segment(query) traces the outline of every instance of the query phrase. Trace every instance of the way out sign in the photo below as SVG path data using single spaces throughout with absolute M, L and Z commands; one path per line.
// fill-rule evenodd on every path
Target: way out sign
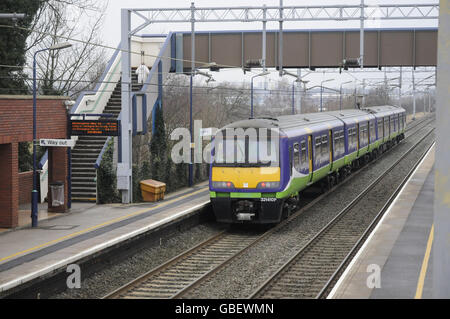
M 72 147 L 75 145 L 75 141 L 70 139 L 40 139 L 40 146 L 55 147 Z

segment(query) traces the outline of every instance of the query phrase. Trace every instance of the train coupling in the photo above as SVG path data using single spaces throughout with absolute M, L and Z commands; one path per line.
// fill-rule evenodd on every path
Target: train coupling
M 236 210 L 236 219 L 240 221 L 250 221 L 254 219 L 256 215 L 257 208 L 255 202 L 248 200 L 242 200 L 237 203 L 237 204 L 235 208 Z

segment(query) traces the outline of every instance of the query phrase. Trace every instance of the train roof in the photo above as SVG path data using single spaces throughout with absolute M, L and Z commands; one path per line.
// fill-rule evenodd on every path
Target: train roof
M 382 105 L 384 106 L 375 106 L 364 108 L 364 110 L 366 110 L 377 117 L 385 116 L 391 114 L 396 114 L 406 112 L 404 111 L 406 110 L 401 107 L 397 106 L 386 105 Z
M 329 112 L 331 116 L 332 115 L 347 124 L 354 124 L 358 123 L 362 121 L 368 121 L 375 118 L 366 110 L 352 109 L 347 109 L 345 110 L 337 111 L 333 111 Z
M 400 113 L 406 110 L 400 107 L 387 105 L 383 106 L 377 106 L 360 109 L 349 109 L 338 111 L 311 113 L 292 115 L 286 115 L 274 117 L 268 117 L 252 118 L 231 123 L 221 129 L 234 128 L 256 128 L 279 129 L 284 132 L 289 136 L 309 133 L 312 131 L 342 127 L 344 122 L 346 124 L 355 124 L 362 121 L 368 121 L 377 117 Z

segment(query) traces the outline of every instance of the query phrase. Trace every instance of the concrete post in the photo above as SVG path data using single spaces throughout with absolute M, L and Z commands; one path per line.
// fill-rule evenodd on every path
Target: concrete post
M 433 263 L 433 298 L 450 298 L 450 203 L 449 199 L 450 193 L 450 167 L 449 163 L 450 153 L 450 149 L 448 146 L 448 136 L 450 136 L 450 109 L 447 104 L 450 99 L 450 91 L 448 87 L 450 82 L 450 47 L 448 44 L 450 37 L 450 0 L 440 0 L 440 11 L 438 41 L 438 65 L 439 75 L 437 80 L 436 127 L 435 178 L 434 222 Z
M 132 134 L 131 130 L 132 126 L 130 122 L 132 118 L 131 113 L 131 92 L 130 47 L 130 38 L 129 33 L 131 25 L 130 22 L 130 11 L 127 9 L 121 9 L 121 76 L 121 101 L 122 105 L 121 116 L 121 144 L 121 161 L 118 165 L 117 171 L 118 189 L 121 190 L 122 198 L 122 203 L 128 203 L 132 202 Z

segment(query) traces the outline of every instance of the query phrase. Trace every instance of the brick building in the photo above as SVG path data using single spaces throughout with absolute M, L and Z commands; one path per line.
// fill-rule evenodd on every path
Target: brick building
M 12 95 L 0 95 L 0 227 L 16 227 L 18 223 L 19 187 L 19 179 L 22 186 L 20 198 L 28 198 L 25 192 L 29 191 L 30 176 L 25 174 L 19 174 L 18 161 L 18 142 L 33 141 L 33 101 L 32 96 Z M 43 96 L 37 98 L 37 139 L 44 138 L 67 138 L 67 111 L 64 102 L 68 98 L 57 96 Z M 49 183 L 56 181 L 64 181 L 65 187 L 65 204 L 60 210 L 67 210 L 68 190 L 68 163 L 67 148 L 49 147 L 49 172 L 48 179 Z M 50 212 L 55 210 L 51 205 L 51 192 L 49 191 L 48 199 Z

